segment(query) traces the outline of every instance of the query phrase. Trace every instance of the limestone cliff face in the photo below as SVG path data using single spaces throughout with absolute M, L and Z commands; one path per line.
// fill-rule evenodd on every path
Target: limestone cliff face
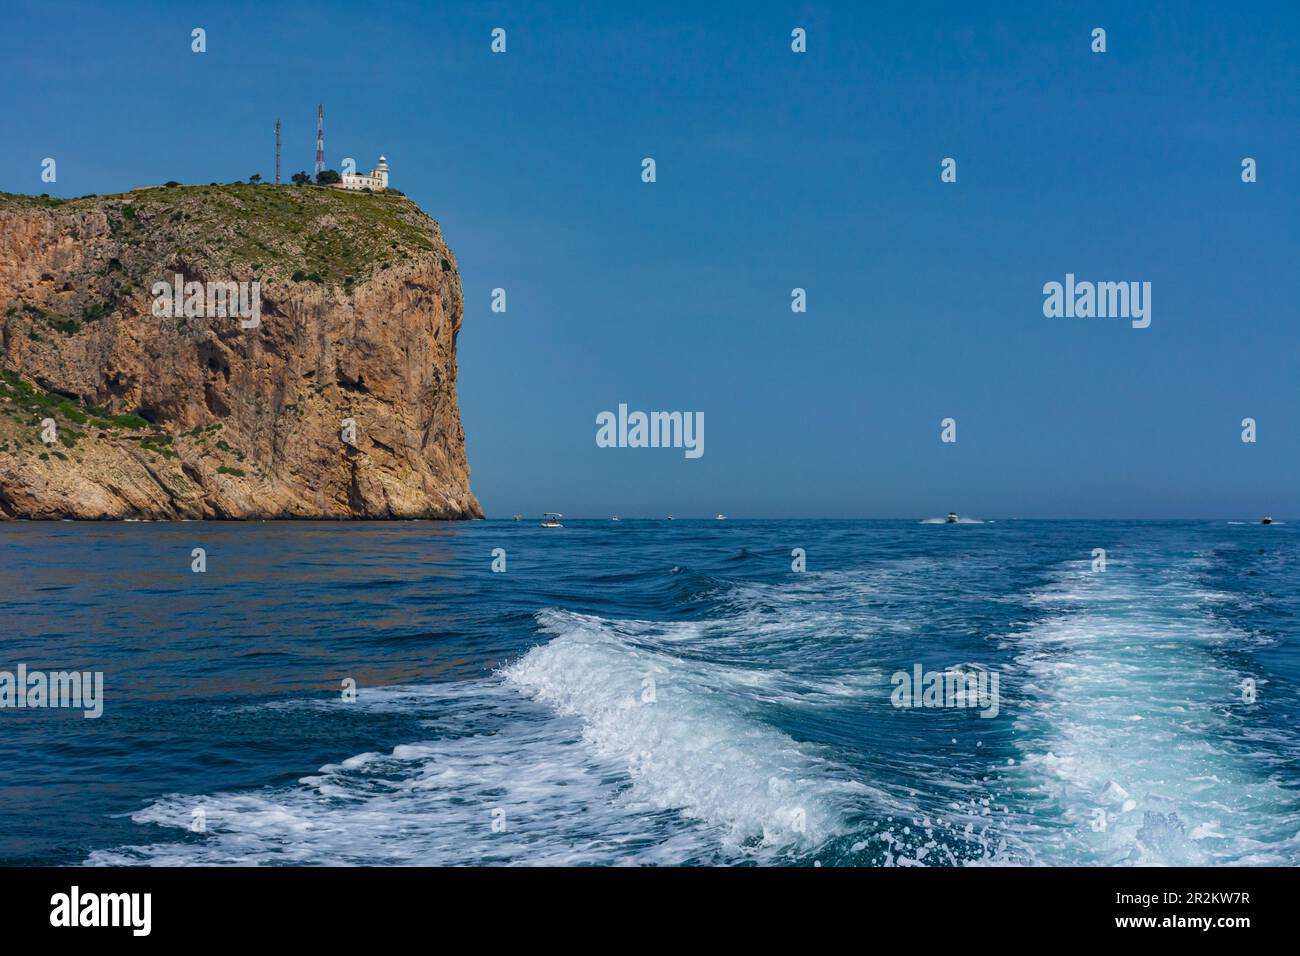
M 481 509 L 471 491 L 456 393 L 456 343 L 464 303 L 455 261 L 436 224 L 405 197 L 305 187 L 252 185 L 160 188 L 68 201 L 0 195 L 0 510 L 8 518 L 481 518 Z M 211 315 L 157 315 L 154 283 L 173 282 L 178 273 L 186 283 L 259 283 L 260 323 Z M 341 439 L 346 419 L 355 422 L 354 444 Z

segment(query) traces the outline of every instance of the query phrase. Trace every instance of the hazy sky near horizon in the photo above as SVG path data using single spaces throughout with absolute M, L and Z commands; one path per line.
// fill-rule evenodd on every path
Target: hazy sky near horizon
M 459 261 L 467 305 L 459 343 L 460 399 L 474 488 L 490 517 L 537 515 L 927 516 L 955 510 L 978 517 L 1300 516 L 1300 8 L 1295 4 L 1128 3 L 830 4 L 319 3 L 43 3 L 10 6 L 0 42 L 0 191 L 76 196 L 174 180 L 198 183 L 273 176 L 275 119 L 284 121 L 284 177 L 313 163 L 316 103 L 325 103 L 327 165 L 350 155 L 364 171 L 386 153 L 395 185 L 438 220 Z M 1138 330 L 1125 319 L 1045 318 L 1042 287 L 1070 273 L 1082 280 L 1151 282 L 1151 327 Z M 597 448 L 596 415 L 618 408 L 704 412 L 705 451 Z M 40 182 L 42 158 L 57 158 L 58 183 Z M 807 29 L 807 54 L 790 52 L 792 28 Z M 790 312 L 792 288 L 807 289 L 807 313 Z M 207 53 L 191 53 L 191 28 L 207 30 Z M 1242 418 L 1257 419 L 1258 443 L 1241 442 Z M 492 28 L 507 30 L 507 53 L 489 51 Z M 1258 183 L 1241 182 L 1242 158 L 1258 161 Z M 957 159 L 957 183 L 939 181 L 944 157 Z M 939 441 L 944 417 L 957 419 L 957 443 Z M 1090 52 L 1093 27 L 1107 30 L 1107 53 Z M 507 313 L 490 311 L 492 288 L 507 290 Z M 656 159 L 657 183 L 641 182 L 642 158 Z

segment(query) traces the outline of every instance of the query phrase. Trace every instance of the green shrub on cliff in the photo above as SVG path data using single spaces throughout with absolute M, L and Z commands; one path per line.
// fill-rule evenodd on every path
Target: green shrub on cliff
M 96 321 L 110 314 L 114 308 L 114 304 L 104 301 L 91 306 L 88 306 L 83 309 L 82 316 L 83 321 L 88 322 Z
M 52 393 L 33 385 L 9 369 L 0 369 L 0 398 L 9 398 L 9 404 L 0 404 L 0 411 L 18 412 L 36 409 L 37 421 L 43 416 L 53 416 L 76 425 L 86 425 L 105 430 L 120 428 L 131 430 L 142 430 L 150 427 L 149 422 L 137 414 L 114 414 L 97 406 L 79 404 L 68 397 Z M 70 430 L 73 439 L 84 437 L 84 433 L 74 430 L 65 424 L 61 427 Z

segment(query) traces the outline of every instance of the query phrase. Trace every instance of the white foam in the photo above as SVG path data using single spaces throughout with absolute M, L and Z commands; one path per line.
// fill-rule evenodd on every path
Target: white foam
M 627 761 L 632 783 L 629 800 L 651 810 L 674 810 L 719 830 L 728 849 L 770 847 L 797 850 L 811 849 L 844 830 L 848 806 L 865 798 L 870 790 L 810 747 L 797 742 L 747 713 L 753 706 L 753 689 L 771 678 L 758 672 L 715 667 L 636 647 L 600 618 L 550 610 L 539 613 L 540 630 L 554 636 L 503 671 L 506 680 L 561 714 L 581 719 L 585 744 L 602 759 Z
M 1056 839 L 1039 843 L 1043 862 L 1193 865 L 1271 861 L 1295 864 L 1297 851 L 1295 802 L 1270 778 L 1268 764 L 1252 760 L 1236 743 L 1246 723 L 1240 689 L 1243 677 L 1214 652 L 1239 637 L 1212 613 L 1225 596 L 1197 585 L 1201 559 L 1190 559 L 1173 568 L 1112 563 L 1106 572 L 1092 572 L 1085 561 L 1063 566 L 1052 584 L 1031 597 L 1046 617 L 1015 639 L 1027 697 L 1015 725 L 1023 755 L 1018 767 L 1007 775 L 1017 789 L 1049 798 L 1059 821 Z
M 427 713 L 431 738 L 343 759 L 289 786 L 247 793 L 164 797 L 132 816 L 135 822 L 188 830 L 196 807 L 204 809 L 206 833 L 173 841 L 94 852 L 91 864 L 522 864 L 719 863 L 797 858 L 848 830 L 850 817 L 865 804 L 899 807 L 824 755 L 766 724 L 751 711 L 769 701 L 840 704 L 864 692 L 854 680 L 695 661 L 662 650 L 708 640 L 715 623 L 672 625 L 622 622 L 552 610 L 538 613 L 540 630 L 551 638 L 490 679 L 416 687 L 364 688 L 356 702 L 301 702 L 311 708 L 347 707 L 377 713 Z M 655 701 L 642 702 L 647 676 L 655 681 Z M 493 810 L 504 814 L 505 831 L 493 832 Z
M 133 815 L 134 822 L 188 830 L 196 809 L 203 808 L 206 831 L 181 842 L 164 842 L 92 853 L 91 865 L 151 864 L 156 865 L 458 865 L 481 864 L 566 865 L 582 864 L 716 862 L 716 839 L 696 825 L 673 814 L 646 815 L 625 804 L 626 776 L 620 764 L 595 758 L 583 744 L 577 721 L 557 718 L 491 679 L 372 694 L 381 708 L 393 697 L 424 701 L 436 716 L 431 722 L 448 732 L 436 739 L 398 746 L 388 753 L 363 753 L 324 767 L 294 785 L 247 793 L 165 797 Z M 456 736 L 456 727 L 478 727 L 478 732 Z

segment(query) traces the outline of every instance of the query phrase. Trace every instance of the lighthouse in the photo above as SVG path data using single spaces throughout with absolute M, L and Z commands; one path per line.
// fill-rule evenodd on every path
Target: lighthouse
M 334 184 L 338 188 L 357 191 L 366 190 L 373 192 L 383 192 L 388 188 L 389 178 L 389 168 L 386 158 L 381 155 L 375 168 L 367 175 L 356 173 L 343 173 L 340 183 Z

